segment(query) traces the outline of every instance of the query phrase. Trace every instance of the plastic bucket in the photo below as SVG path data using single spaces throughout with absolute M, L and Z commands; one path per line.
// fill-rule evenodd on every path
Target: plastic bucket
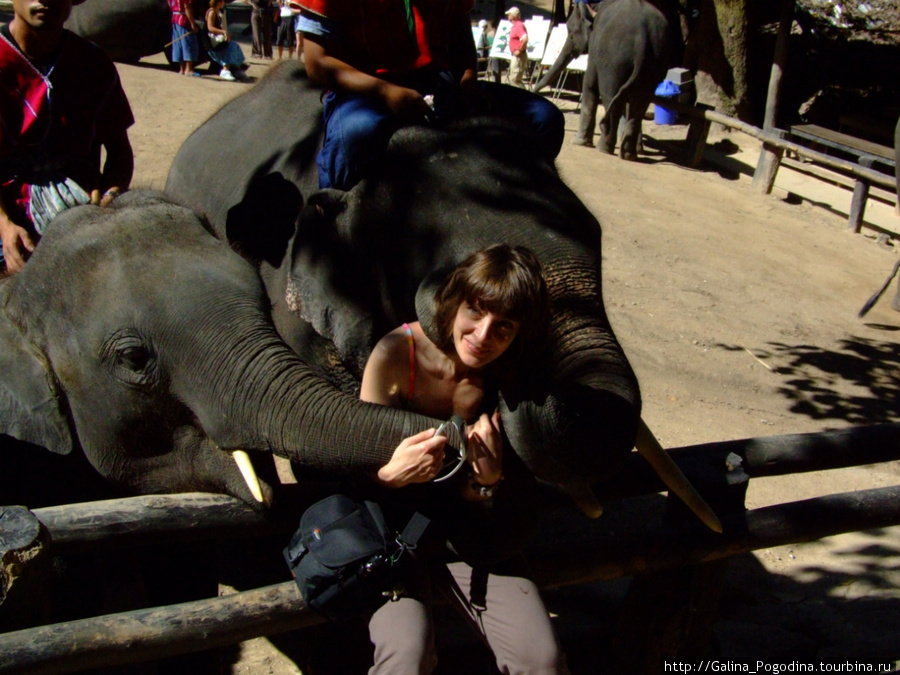
M 672 125 L 676 124 L 678 115 L 677 111 L 666 108 L 657 104 L 654 107 L 654 120 L 657 125 Z M 674 101 L 680 93 L 680 88 L 673 82 L 665 80 L 655 89 L 655 95 L 662 98 L 668 98 Z

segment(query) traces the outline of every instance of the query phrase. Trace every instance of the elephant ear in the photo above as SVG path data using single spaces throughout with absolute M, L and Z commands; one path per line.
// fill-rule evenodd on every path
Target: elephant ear
M 355 248 L 352 238 L 339 221 L 341 215 L 347 208 L 347 193 L 335 190 L 320 190 L 310 196 L 300 214 L 288 265 L 285 301 L 291 312 L 310 325 L 318 335 L 332 342 L 342 364 L 360 376 L 373 343 L 373 307 L 379 306 L 378 286 L 373 277 L 371 266 L 361 252 Z
M 73 441 L 67 420 L 61 410 L 60 403 L 48 365 L 43 358 L 39 358 L 7 316 L 0 315 L 0 413 L 0 433 L 46 448 L 57 454 L 69 454 L 72 449 Z
M 415 306 L 417 318 L 426 337 L 434 343 L 439 345 L 442 341 L 436 323 L 436 295 L 444 285 L 454 268 L 438 268 L 423 279 L 418 288 L 415 299 Z

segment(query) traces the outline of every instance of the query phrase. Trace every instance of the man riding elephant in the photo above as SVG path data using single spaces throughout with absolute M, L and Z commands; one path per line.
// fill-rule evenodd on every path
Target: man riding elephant
M 446 120 L 491 110 L 533 130 L 535 150 L 551 160 L 559 153 L 564 133 L 563 116 L 553 104 L 529 92 L 498 84 L 477 81 L 477 59 L 469 17 L 473 0 L 405 2 L 400 1 L 349 3 L 330 0 L 303 0 L 298 26 L 306 38 L 305 61 L 312 81 L 329 89 L 324 99 L 325 139 L 319 161 L 320 187 L 348 189 L 374 169 L 393 132 L 402 125 Z

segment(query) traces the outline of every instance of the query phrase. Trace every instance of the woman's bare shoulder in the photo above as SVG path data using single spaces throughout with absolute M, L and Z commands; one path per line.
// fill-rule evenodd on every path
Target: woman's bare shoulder
M 409 363 L 409 340 L 404 327 L 400 326 L 381 338 L 373 349 L 365 366 L 362 383 L 361 397 L 365 400 L 390 405 L 397 405 L 398 396 L 403 394 L 403 384 L 408 379 Z

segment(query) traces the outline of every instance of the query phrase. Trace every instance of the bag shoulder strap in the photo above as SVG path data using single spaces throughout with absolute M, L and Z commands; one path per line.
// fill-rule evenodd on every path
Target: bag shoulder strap
M 430 519 L 416 511 L 398 538 L 398 542 L 409 548 L 415 548 L 430 522 Z

